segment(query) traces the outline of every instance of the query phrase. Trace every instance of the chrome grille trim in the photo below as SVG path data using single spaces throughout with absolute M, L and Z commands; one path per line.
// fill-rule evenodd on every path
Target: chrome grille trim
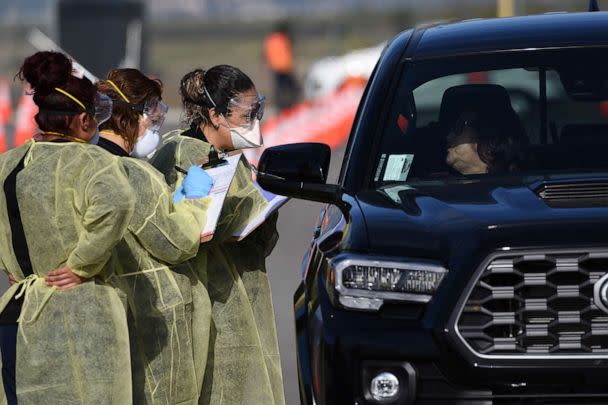
M 608 359 L 608 314 L 601 311 L 594 303 L 594 284 L 604 276 L 608 277 L 608 248 L 529 251 L 503 250 L 490 255 L 478 268 L 461 297 L 450 319 L 449 325 L 458 344 L 477 359 L 527 360 L 567 360 Z M 554 283 L 555 290 L 551 297 L 521 297 L 521 289 L 532 286 L 545 286 Z M 507 297 L 521 307 L 513 310 L 489 310 L 483 306 L 488 302 Z M 491 285 L 497 282 L 488 281 L 487 275 L 516 275 L 522 280 L 503 278 L 501 284 L 517 284 L 513 286 L 499 285 L 497 289 Z M 461 319 L 472 307 L 480 316 L 476 324 L 461 325 Z M 475 347 L 474 338 L 492 339 L 491 350 L 484 354 Z M 533 272 L 518 271 L 520 263 L 537 262 L 543 264 Z M 479 291 L 475 291 L 477 300 L 470 300 L 477 285 L 490 290 L 488 296 L 479 295 Z M 579 284 L 568 285 L 569 278 L 560 275 L 570 273 L 578 274 Z M 585 263 L 601 259 L 601 269 L 585 268 Z M 484 331 L 490 327 L 505 328 L 504 332 L 490 335 Z M 586 307 L 575 311 L 568 307 L 573 305 Z M 480 319 L 485 316 L 490 320 L 484 324 Z M 555 300 L 564 300 L 556 305 L 563 308 L 555 308 Z M 547 281 L 548 277 L 559 282 Z M 602 343 L 595 343 L 600 338 Z M 574 353 L 565 352 L 572 349 Z M 524 321 L 525 312 L 528 318 Z

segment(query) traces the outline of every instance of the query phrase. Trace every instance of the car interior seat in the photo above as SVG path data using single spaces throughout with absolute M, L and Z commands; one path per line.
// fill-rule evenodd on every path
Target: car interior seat
M 505 113 L 515 113 L 511 104 L 510 97 L 506 89 L 502 86 L 494 84 L 467 84 L 450 87 L 444 92 L 439 113 L 439 125 L 445 132 L 446 136 L 461 114 L 466 111 L 471 111 L 481 114 L 487 113 L 495 115 Z

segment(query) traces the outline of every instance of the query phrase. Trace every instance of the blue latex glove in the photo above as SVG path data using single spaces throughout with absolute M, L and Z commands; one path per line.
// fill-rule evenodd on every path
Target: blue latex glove
M 197 166 L 191 166 L 181 185 L 177 188 L 173 196 L 174 203 L 180 202 L 183 198 L 192 199 L 196 199 L 204 197 L 208 195 L 213 185 L 213 178 L 207 174 L 205 170 Z
M 183 200 L 185 197 L 185 195 L 184 190 L 182 185 L 180 185 L 176 190 L 173 195 L 173 203 L 176 204 Z

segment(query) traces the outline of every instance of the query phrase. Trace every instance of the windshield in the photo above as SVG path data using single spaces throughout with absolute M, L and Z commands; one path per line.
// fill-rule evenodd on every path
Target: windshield
M 441 60 L 432 60 L 405 64 L 377 150 L 372 177 L 374 188 L 390 184 L 447 181 L 461 182 L 473 179 L 488 179 L 499 182 L 507 176 L 543 176 L 582 175 L 586 173 L 608 175 L 608 53 L 606 48 L 522 52 L 493 55 L 477 55 Z

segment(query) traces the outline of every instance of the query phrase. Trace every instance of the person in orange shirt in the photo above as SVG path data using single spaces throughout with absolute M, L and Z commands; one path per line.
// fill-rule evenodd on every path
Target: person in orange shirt
M 264 54 L 267 65 L 273 75 L 275 91 L 275 102 L 280 110 L 287 108 L 294 104 L 298 96 L 298 85 L 295 78 L 294 71 L 294 60 L 292 46 L 292 40 L 288 23 L 282 22 L 277 25 L 276 29 L 265 38 L 264 45 Z

